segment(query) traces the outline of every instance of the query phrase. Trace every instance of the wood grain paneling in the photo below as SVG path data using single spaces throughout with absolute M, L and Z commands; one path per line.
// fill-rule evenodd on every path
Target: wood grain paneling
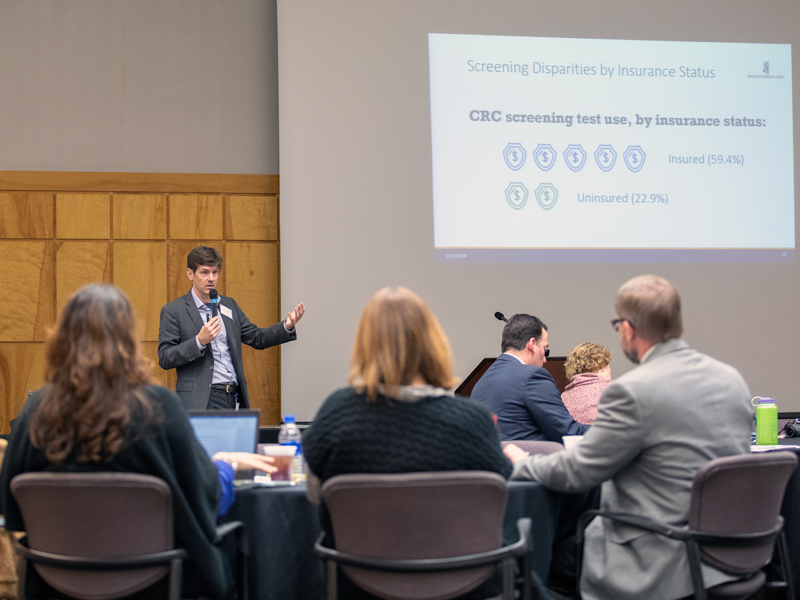
M 252 408 L 261 409 L 260 422 L 261 426 L 274 425 L 279 425 L 281 421 L 280 394 L 280 347 L 275 347 L 262 350 L 256 350 L 247 346 L 243 345 L 243 365 L 247 381 L 248 391 Z
M 14 285 L 13 299 L 0 314 L 0 432 L 8 432 L 8 420 L 17 414 L 28 390 L 43 385 L 44 341 L 47 328 L 53 325 L 57 311 L 79 287 L 95 281 L 113 282 L 125 291 L 133 304 L 144 354 L 154 362 L 154 379 L 174 390 L 176 371 L 163 371 L 157 365 L 157 341 L 160 310 L 165 303 L 186 293 L 191 286 L 186 276 L 186 254 L 199 244 L 216 247 L 224 257 L 218 288 L 221 294 L 233 296 L 255 324 L 268 327 L 281 319 L 279 288 L 279 177 L 275 175 L 238 175 L 131 173 L 0 172 L 0 249 Z M 262 409 L 262 424 L 277 424 L 280 420 L 280 347 L 258 352 L 245 346 L 244 358 L 252 405 Z
M 17 416 L 27 398 L 28 391 L 41 388 L 44 384 L 44 343 L 0 343 L 0 399 L 4 400 L 0 405 L 0 433 L 10 433 L 9 422 Z
M 56 194 L 56 234 L 59 239 L 108 239 L 110 235 L 110 196 L 106 194 Z
M 113 200 L 113 235 L 115 239 L 166 239 L 166 195 L 114 195 Z
M 230 240 L 278 240 L 278 196 L 226 196 L 225 201 L 225 239 Z
M 43 341 L 47 327 L 51 326 L 54 321 L 54 300 L 53 241 L 8 241 L 0 243 L 0 256 L 3 256 L 7 274 L 7 281 L 13 284 L 13 295 L 9 298 L 0 314 L 0 341 Z
M 222 219 L 223 205 L 223 197 L 206 195 L 170 195 L 169 200 L 170 239 L 222 239 L 223 235 Z
M 218 293 L 222 295 L 226 293 L 224 264 L 225 266 L 225 246 L 220 240 L 212 241 L 205 241 L 176 241 L 170 243 L 169 254 L 169 264 L 168 301 L 171 301 L 187 293 L 191 287 L 191 283 L 187 276 L 187 256 L 192 249 L 200 245 L 213 247 L 223 256 L 223 268 L 220 273 L 217 285 Z
M 176 380 L 176 371 L 173 369 L 166 371 L 160 368 L 158 364 L 158 342 L 142 342 L 142 351 L 144 355 L 153 362 L 153 369 L 152 371 L 153 377 L 158 384 L 168 388 L 173 391 L 175 390 Z
M 237 243 L 231 242 L 226 244 L 226 259 L 224 265 L 228 295 L 234 298 L 251 321 L 261 327 L 270 326 L 280 319 L 279 297 L 275 292 L 278 288 L 278 249 L 276 243 Z
M 133 307 L 139 327 L 141 341 L 158 341 L 158 336 L 160 311 L 167 300 L 166 248 L 163 243 L 133 242 L 115 242 L 113 246 L 113 282 L 127 294 Z
M 56 298 L 57 308 L 59 312 L 74 292 L 84 285 L 97 282 L 112 283 L 111 273 L 112 261 L 111 245 L 108 241 L 86 242 L 70 241 L 61 243 L 56 251 L 56 281 L 57 293 Z
M 35 171 L 0 171 L 0 190 L 15 191 L 103 192 L 227 194 L 279 194 L 279 175 L 227 174 L 200 174 L 146 173 Z
M 14 193 L 0 192 L 0 238 L 23 238 L 32 239 L 53 237 L 53 194 L 47 193 L 26 193 L 18 192 Z

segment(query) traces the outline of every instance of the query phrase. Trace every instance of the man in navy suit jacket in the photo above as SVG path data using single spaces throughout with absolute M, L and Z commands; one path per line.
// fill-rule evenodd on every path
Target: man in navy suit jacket
M 534 316 L 523 314 L 517 314 L 510 318 L 503 330 L 502 343 L 502 353 L 473 388 L 471 397 L 485 405 L 496 417 L 501 440 L 544 440 L 562 442 L 563 435 L 583 435 L 589 427 L 574 420 L 563 403 L 558 389 L 552 377 L 543 367 L 549 353 L 547 326 Z

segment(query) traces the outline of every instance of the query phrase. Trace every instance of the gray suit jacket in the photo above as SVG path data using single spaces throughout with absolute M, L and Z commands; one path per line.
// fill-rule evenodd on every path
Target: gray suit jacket
M 701 465 L 715 458 L 749 452 L 752 421 L 749 390 L 740 374 L 733 368 L 689 348 L 682 339 L 674 339 L 656 346 L 643 364 L 619 378 L 606 389 L 599 402 L 597 419 L 578 447 L 547 456 L 535 456 L 516 463 L 511 479 L 533 479 L 556 491 L 571 492 L 585 490 L 602 483 L 602 510 L 640 514 L 686 528 L 693 475 Z M 687 557 L 683 544 L 597 518 L 587 528 L 581 584 L 583 599 L 652 600 L 681 598 L 692 593 Z M 709 587 L 735 578 L 704 566 L 705 585 Z
M 209 399 L 213 373 L 213 356 L 209 348 L 199 351 L 195 338 L 204 324 L 190 292 L 166 305 L 161 310 L 158 348 L 159 364 L 165 370 L 175 368 L 177 372 L 176 390 L 187 410 L 206 409 Z M 290 334 L 281 322 L 269 328 L 259 328 L 250 321 L 232 298 L 220 296 L 220 304 L 232 310 L 232 320 L 221 314 L 227 333 L 228 345 L 240 392 L 239 400 L 241 408 L 250 408 L 246 381 L 243 371 L 241 346 L 242 342 L 256 349 L 263 349 L 296 339 L 296 329 Z

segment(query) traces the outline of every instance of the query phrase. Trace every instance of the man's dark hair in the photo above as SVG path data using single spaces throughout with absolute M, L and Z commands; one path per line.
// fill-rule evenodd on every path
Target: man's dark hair
M 541 339 L 543 330 L 547 330 L 547 327 L 541 320 L 534 316 L 526 314 L 514 314 L 508 321 L 503 330 L 502 339 L 502 353 L 511 350 L 520 350 L 524 349 L 530 339 L 534 338 L 537 342 Z
M 222 258 L 219 252 L 215 248 L 203 246 L 199 246 L 192 249 L 187 258 L 187 267 L 195 273 L 199 266 L 221 267 L 222 262 Z

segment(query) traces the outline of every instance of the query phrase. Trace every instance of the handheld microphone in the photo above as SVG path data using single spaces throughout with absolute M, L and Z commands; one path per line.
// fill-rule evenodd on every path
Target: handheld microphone
M 494 315 L 496 319 L 503 321 L 507 323 L 508 321 L 504 315 L 500 312 L 495 312 Z
M 211 309 L 212 319 L 218 315 L 218 301 L 219 303 L 218 293 L 216 289 L 209 290 L 209 297 L 211 305 Z

